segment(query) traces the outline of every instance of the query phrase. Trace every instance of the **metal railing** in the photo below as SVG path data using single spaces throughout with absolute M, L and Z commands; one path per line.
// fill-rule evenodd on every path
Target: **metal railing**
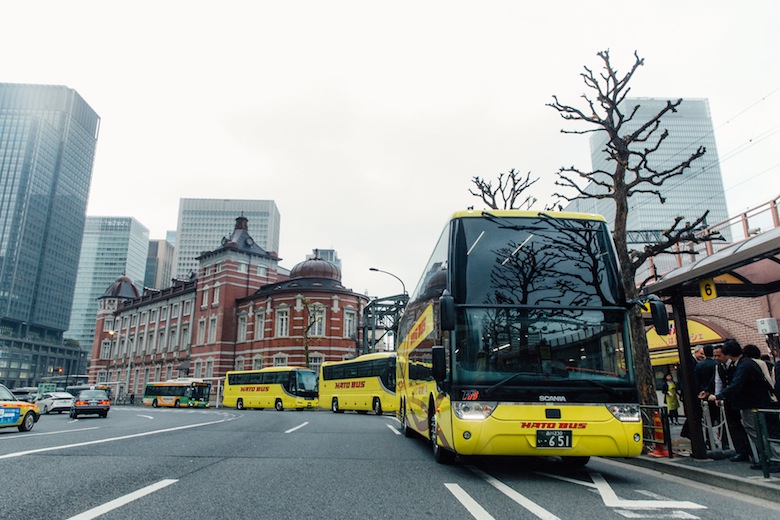
M 760 465 L 761 463 L 764 478 L 770 478 L 770 463 L 780 463 L 780 456 L 773 456 L 772 445 L 776 446 L 776 451 L 780 454 L 780 410 L 774 409 L 755 409 L 751 411 L 756 413 L 757 447 Z

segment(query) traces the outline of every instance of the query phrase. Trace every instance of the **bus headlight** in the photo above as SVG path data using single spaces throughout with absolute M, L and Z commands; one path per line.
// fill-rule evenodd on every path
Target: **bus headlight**
M 622 422 L 641 422 L 640 410 L 638 405 L 628 404 L 609 404 L 606 405 L 608 409 L 615 418 Z
M 474 401 L 457 401 L 452 404 L 454 414 L 458 419 L 469 420 L 482 420 L 490 416 L 498 404 L 496 402 Z

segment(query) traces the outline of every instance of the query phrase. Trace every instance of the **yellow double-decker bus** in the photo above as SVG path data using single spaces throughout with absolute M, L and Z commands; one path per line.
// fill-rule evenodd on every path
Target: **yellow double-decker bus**
M 223 406 L 241 409 L 253 408 L 257 409 L 274 408 L 279 411 L 289 408 L 298 410 L 315 409 L 318 404 L 318 379 L 316 371 L 302 367 L 298 367 L 280 366 L 282 367 L 270 367 L 258 370 L 232 371 L 226 373 L 224 388 Z
M 158 382 L 150 382 L 145 385 L 143 404 L 147 406 L 158 407 L 209 407 L 210 392 L 211 384 L 200 379 L 190 378 L 180 378 Z
M 372 410 L 378 415 L 388 412 L 392 413 L 397 411 L 398 401 L 395 390 L 396 370 L 396 352 L 378 352 L 339 362 L 325 362 L 321 365 L 319 379 L 319 404 L 326 409 L 329 405 L 334 414 L 349 410 L 365 413 Z
M 457 212 L 449 220 L 400 321 L 397 366 L 398 418 L 407 437 L 416 434 L 428 439 L 437 462 L 451 463 L 457 455 L 522 455 L 557 456 L 570 465 L 585 465 L 591 456 L 633 457 L 643 452 L 642 425 L 632 357 L 629 311 L 636 302 L 626 302 L 610 231 L 602 217 L 588 214 L 500 210 Z M 661 301 L 651 301 L 656 325 L 661 330 L 667 318 Z

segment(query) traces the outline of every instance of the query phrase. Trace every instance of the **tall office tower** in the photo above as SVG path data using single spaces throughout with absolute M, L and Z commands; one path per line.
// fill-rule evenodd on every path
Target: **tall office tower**
M 198 263 L 196 259 L 202 252 L 214 250 L 221 246 L 220 238 L 235 225 L 236 215 L 242 215 L 247 218 L 251 226 L 250 232 L 257 244 L 267 252 L 276 254 L 279 250 L 280 218 L 278 209 L 274 201 L 268 200 L 206 199 L 191 199 L 181 198 L 180 202 L 176 234 L 175 261 L 175 278 L 188 278 L 192 272 L 197 273 Z
M 62 86 L 0 83 L 0 381 L 10 386 L 24 386 L 38 383 L 45 376 L 83 372 L 84 368 L 79 349 L 63 346 L 63 334 L 69 324 L 100 118 L 75 90 Z
M 166 239 L 160 240 L 150 240 L 149 245 L 144 283 L 145 288 L 163 289 L 171 286 L 172 284 L 174 245 Z
M 307 260 L 319 258 L 320 259 L 325 260 L 333 264 L 342 272 L 342 267 L 341 260 L 338 256 L 337 251 L 333 249 L 315 249 L 312 254 L 305 255 Z
M 693 221 L 708 209 L 707 226 L 727 220 L 728 214 L 715 137 L 707 99 L 684 99 L 675 112 L 664 115 L 660 127 L 654 135 L 659 137 L 665 128 L 670 133 L 658 150 L 651 155 L 649 166 L 657 170 L 673 167 L 686 159 L 701 146 L 706 148 L 706 154 L 692 163 L 692 167 L 679 176 L 669 179 L 659 189 L 666 202 L 662 205 L 656 196 L 639 193 L 629 198 L 628 231 L 654 231 L 667 229 L 678 215 L 684 216 L 686 221 Z M 667 104 L 667 98 L 627 98 L 621 106 L 623 113 L 627 113 L 636 105 L 640 106 L 631 123 L 624 126 L 623 133 L 630 132 L 659 112 Z M 575 201 L 569 204 L 565 210 L 602 214 L 612 227 L 614 221 L 614 202 L 610 199 L 589 199 Z M 614 171 L 614 163 L 609 161 L 604 149 L 608 138 L 602 131 L 591 135 L 590 144 L 593 171 L 599 170 Z M 657 258 L 656 266 L 664 270 L 664 264 L 669 263 L 669 268 L 673 266 L 674 261 L 668 254 Z M 592 183 L 585 191 L 596 193 L 598 187 Z M 634 243 L 629 246 L 640 250 L 644 244 Z M 644 147 L 651 143 L 639 143 Z
M 112 217 L 88 216 L 86 221 L 76 282 L 69 329 L 65 334 L 65 338 L 77 340 L 84 350 L 91 351 L 98 308 L 98 299 L 121 275 L 126 275 L 141 292 L 143 287 L 149 244 L 149 230 L 133 217 Z

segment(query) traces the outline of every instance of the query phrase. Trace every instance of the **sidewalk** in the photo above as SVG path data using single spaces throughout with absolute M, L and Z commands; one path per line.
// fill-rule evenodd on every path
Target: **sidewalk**
M 664 473 L 696 481 L 701 483 L 776 502 L 780 502 L 780 473 L 771 473 L 769 478 L 764 478 L 761 470 L 752 470 L 749 462 L 733 462 L 726 458 L 717 460 L 713 459 L 695 459 L 690 456 L 690 440 L 680 437 L 681 426 L 672 425 L 671 428 L 674 457 L 658 457 L 650 455 L 644 455 L 631 459 L 618 459 L 622 462 L 655 470 Z

